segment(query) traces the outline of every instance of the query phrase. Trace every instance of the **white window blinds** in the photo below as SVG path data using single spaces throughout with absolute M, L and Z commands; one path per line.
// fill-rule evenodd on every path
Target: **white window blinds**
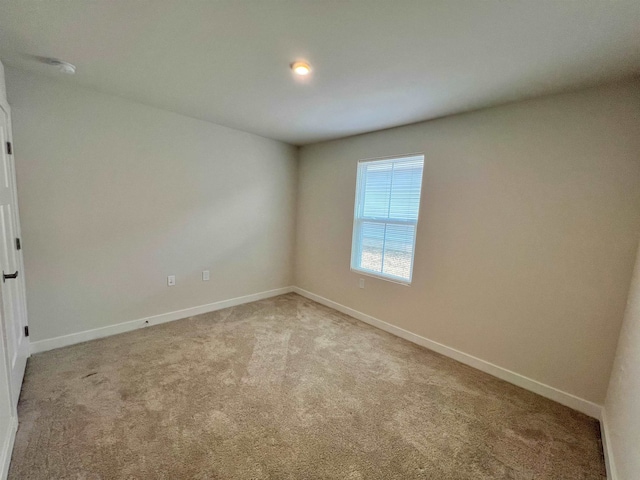
M 422 154 L 406 157 L 381 160 L 360 161 L 358 165 L 351 266 L 355 270 L 405 283 L 411 283 L 424 160 Z

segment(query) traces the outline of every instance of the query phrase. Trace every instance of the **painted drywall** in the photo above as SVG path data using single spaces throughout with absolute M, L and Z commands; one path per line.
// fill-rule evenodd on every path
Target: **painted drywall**
M 296 144 L 310 143 L 410 123 L 457 112 L 601 82 L 640 71 L 640 11 L 637 0 L 457 0 L 150 0 L 5 0 L 1 2 L 0 37 L 3 58 L 17 67 L 44 73 L 48 68 L 24 53 L 55 54 L 79 65 L 73 82 L 178 112 Z M 303 80 L 292 78 L 288 63 L 305 58 L 313 65 L 313 74 Z
M 631 82 L 535 100 L 300 148 L 295 283 L 298 287 L 396 326 L 597 404 L 603 404 L 631 276 L 640 228 L 640 83 Z M 357 160 L 416 152 L 425 152 L 425 170 L 412 285 L 408 287 L 349 271 Z M 365 289 L 358 288 L 358 278 L 365 278 Z
M 628 301 L 617 349 L 604 409 L 604 422 L 607 432 L 607 442 L 610 465 L 614 471 L 612 477 L 617 480 L 634 480 L 640 477 L 640 248 L 629 293 Z
M 12 107 L 17 178 L 22 225 L 30 327 L 33 342 L 291 285 L 297 173 L 297 149 L 287 144 L 216 125 L 8 68 L 7 73 L 8 98 Z M 176 275 L 177 286 L 167 287 L 167 275 Z M 200 273 L 208 268 L 212 280 L 203 283 Z

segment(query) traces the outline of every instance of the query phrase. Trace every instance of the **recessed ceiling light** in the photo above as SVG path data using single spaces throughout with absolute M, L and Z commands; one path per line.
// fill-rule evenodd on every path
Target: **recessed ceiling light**
M 311 73 L 311 67 L 308 63 L 300 61 L 297 61 L 292 64 L 291 63 L 291 68 L 294 73 L 301 76 L 305 76 Z
M 76 71 L 76 67 L 72 64 L 53 58 L 47 58 L 43 60 L 47 64 L 56 67 L 59 71 L 63 73 L 73 75 Z

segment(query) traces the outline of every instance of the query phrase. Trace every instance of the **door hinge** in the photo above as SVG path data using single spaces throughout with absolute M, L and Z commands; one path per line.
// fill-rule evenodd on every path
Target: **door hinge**
M 6 146 L 7 154 L 12 155 L 12 143 L 10 142 L 6 142 Z
M 25 337 L 28 337 L 29 335 L 29 328 L 30 327 L 26 326 L 25 325 L 24 330 Z
M 21 240 L 20 238 L 16 238 L 15 241 L 16 245 L 16 249 L 19 250 L 21 250 Z

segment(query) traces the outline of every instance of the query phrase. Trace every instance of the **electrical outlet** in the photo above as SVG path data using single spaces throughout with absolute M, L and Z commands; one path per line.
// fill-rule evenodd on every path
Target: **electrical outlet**
M 210 279 L 210 271 L 208 270 L 203 270 L 202 273 L 202 281 L 209 281 Z
M 167 277 L 167 285 L 170 286 L 175 286 L 176 284 L 176 280 L 175 275 L 171 275 Z
M 360 278 L 359 281 L 359 288 L 364 289 L 365 287 L 365 280 L 364 278 Z

